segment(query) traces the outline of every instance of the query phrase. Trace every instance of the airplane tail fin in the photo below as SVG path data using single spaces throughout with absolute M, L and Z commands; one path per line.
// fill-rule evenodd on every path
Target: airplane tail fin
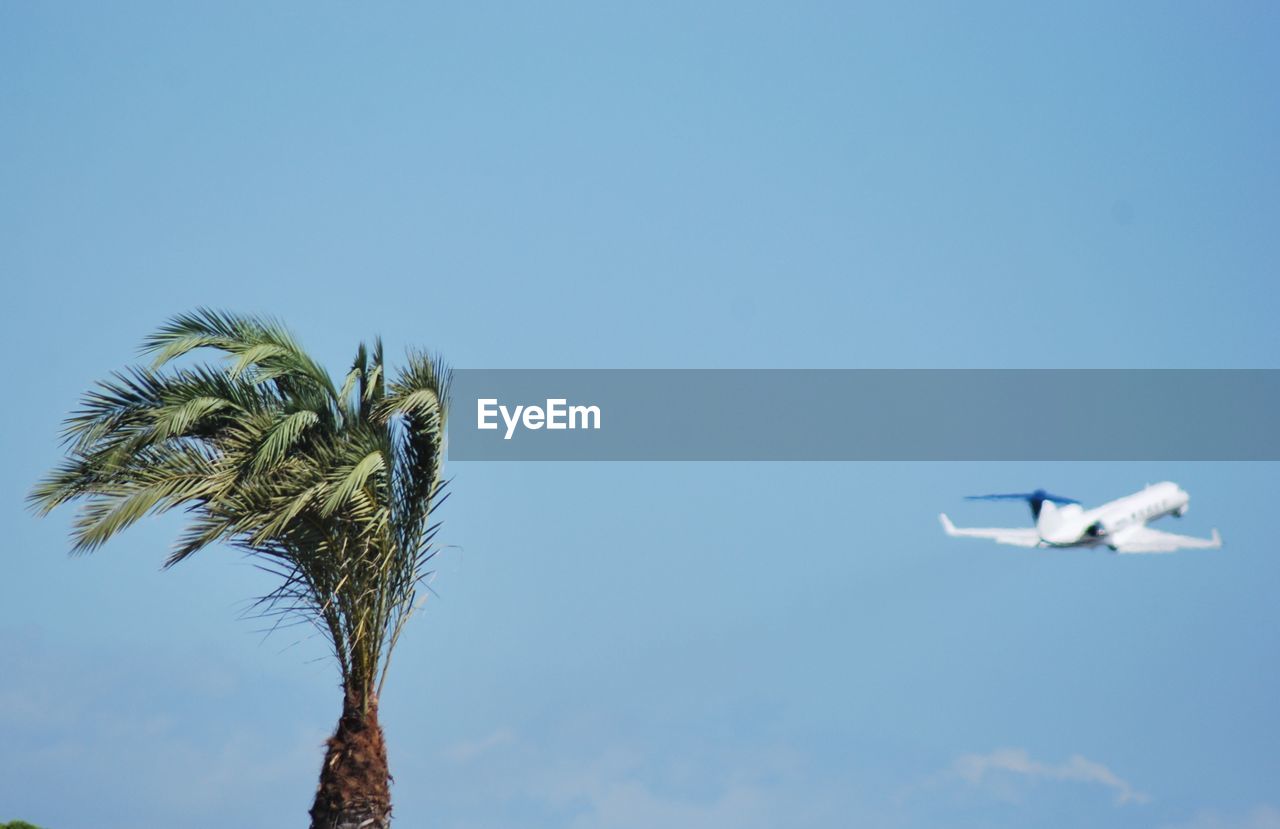
M 1026 493 L 992 494 L 986 495 L 966 496 L 966 500 L 988 500 L 992 501 L 1009 500 L 1020 500 L 1025 501 L 1029 504 L 1034 521 L 1039 522 L 1043 510 L 1054 505 L 1079 504 L 1078 500 L 1049 493 L 1042 489 L 1038 489 L 1032 492 Z

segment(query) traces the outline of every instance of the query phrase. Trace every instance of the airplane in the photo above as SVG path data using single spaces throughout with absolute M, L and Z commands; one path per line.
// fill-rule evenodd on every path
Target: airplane
M 948 536 L 986 538 L 1000 543 L 1025 547 L 1088 548 L 1104 545 L 1115 553 L 1166 553 L 1185 548 L 1220 548 L 1221 539 L 1216 528 L 1208 539 L 1163 532 L 1146 527 L 1147 523 L 1166 515 L 1183 516 L 1188 511 L 1189 495 L 1174 482 L 1161 482 L 1093 509 L 1085 510 L 1077 500 L 1050 494 L 1041 489 L 1028 493 L 1021 493 L 968 496 L 968 500 L 1025 500 L 1030 506 L 1035 524 L 1034 528 L 957 528 L 945 513 L 939 516 Z

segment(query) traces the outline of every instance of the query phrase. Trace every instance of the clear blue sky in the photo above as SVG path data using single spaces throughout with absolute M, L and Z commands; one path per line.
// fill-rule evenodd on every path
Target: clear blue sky
M 0 578 L 0 819 L 23 817 L 55 828 L 302 826 L 339 696 L 319 641 L 260 636 L 238 613 L 267 583 L 243 558 L 216 549 L 169 573 L 157 570 L 179 519 L 142 525 L 88 559 L 66 556 L 67 512 L 38 522 L 22 506 L 27 488 L 57 457 L 57 425 L 91 381 L 132 360 L 139 338 L 169 315 L 201 304 L 280 315 L 337 370 L 360 339 L 381 332 L 394 352 L 416 343 L 470 367 L 1276 367 L 1280 186 L 1280 18 L 1274 4 L 774 4 L 7 4 L 0 5 L 0 265 L 5 287 L 3 343 L 9 362 L 0 512 L 7 533 Z M 454 829 L 1031 826 L 1271 829 L 1280 825 L 1280 621 L 1274 464 L 455 464 L 437 593 L 402 643 L 384 701 L 399 825 Z M 1041 486 L 1095 502 L 1168 477 L 1194 495 L 1184 531 L 1223 530 L 1224 551 L 1147 557 L 1039 553 L 944 539 L 935 519 L 942 508 L 965 522 L 1023 521 L 1018 507 L 961 503 L 963 493 Z

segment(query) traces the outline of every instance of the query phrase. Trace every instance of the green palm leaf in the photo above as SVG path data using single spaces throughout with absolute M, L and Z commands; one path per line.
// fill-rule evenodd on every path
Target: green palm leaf
M 413 352 L 402 372 L 387 379 L 380 341 L 370 350 L 361 345 L 341 389 L 280 323 L 270 319 L 202 309 L 175 317 L 143 341 L 153 364 L 116 373 L 87 393 L 65 424 L 66 459 L 31 490 L 30 503 L 42 513 L 68 501 L 81 503 L 73 529 L 73 550 L 92 551 L 145 516 L 181 507 L 191 512 L 191 520 L 166 563 L 168 567 L 213 544 L 224 543 L 258 557 L 282 577 L 281 587 L 263 599 L 262 612 L 295 614 L 315 624 L 329 639 L 346 686 L 358 699 L 371 700 L 401 627 L 412 612 L 433 544 L 428 517 L 440 499 L 448 370 L 441 362 Z M 203 353 L 220 354 L 222 362 L 177 365 Z

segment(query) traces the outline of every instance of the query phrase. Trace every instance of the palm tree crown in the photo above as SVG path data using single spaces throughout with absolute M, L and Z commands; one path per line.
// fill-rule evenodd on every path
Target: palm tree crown
M 439 360 L 415 351 L 395 378 L 387 377 L 380 340 L 369 350 L 362 343 L 340 387 L 298 344 L 288 331 L 271 319 L 201 310 L 174 318 L 144 341 L 143 353 L 154 356 L 151 365 L 117 373 L 86 394 L 64 429 L 67 459 L 35 487 L 30 499 L 42 514 L 67 501 L 82 502 L 73 530 L 74 550 L 90 551 L 146 515 L 184 506 L 193 517 L 164 566 L 171 566 L 214 542 L 224 542 L 248 552 L 281 578 L 278 587 L 259 601 L 264 614 L 299 615 L 318 626 L 336 656 L 349 706 L 361 715 L 375 705 L 392 650 L 410 614 L 434 551 L 432 510 L 442 499 L 442 453 L 450 372 Z M 185 355 L 209 348 L 227 358 L 223 365 L 174 364 Z

